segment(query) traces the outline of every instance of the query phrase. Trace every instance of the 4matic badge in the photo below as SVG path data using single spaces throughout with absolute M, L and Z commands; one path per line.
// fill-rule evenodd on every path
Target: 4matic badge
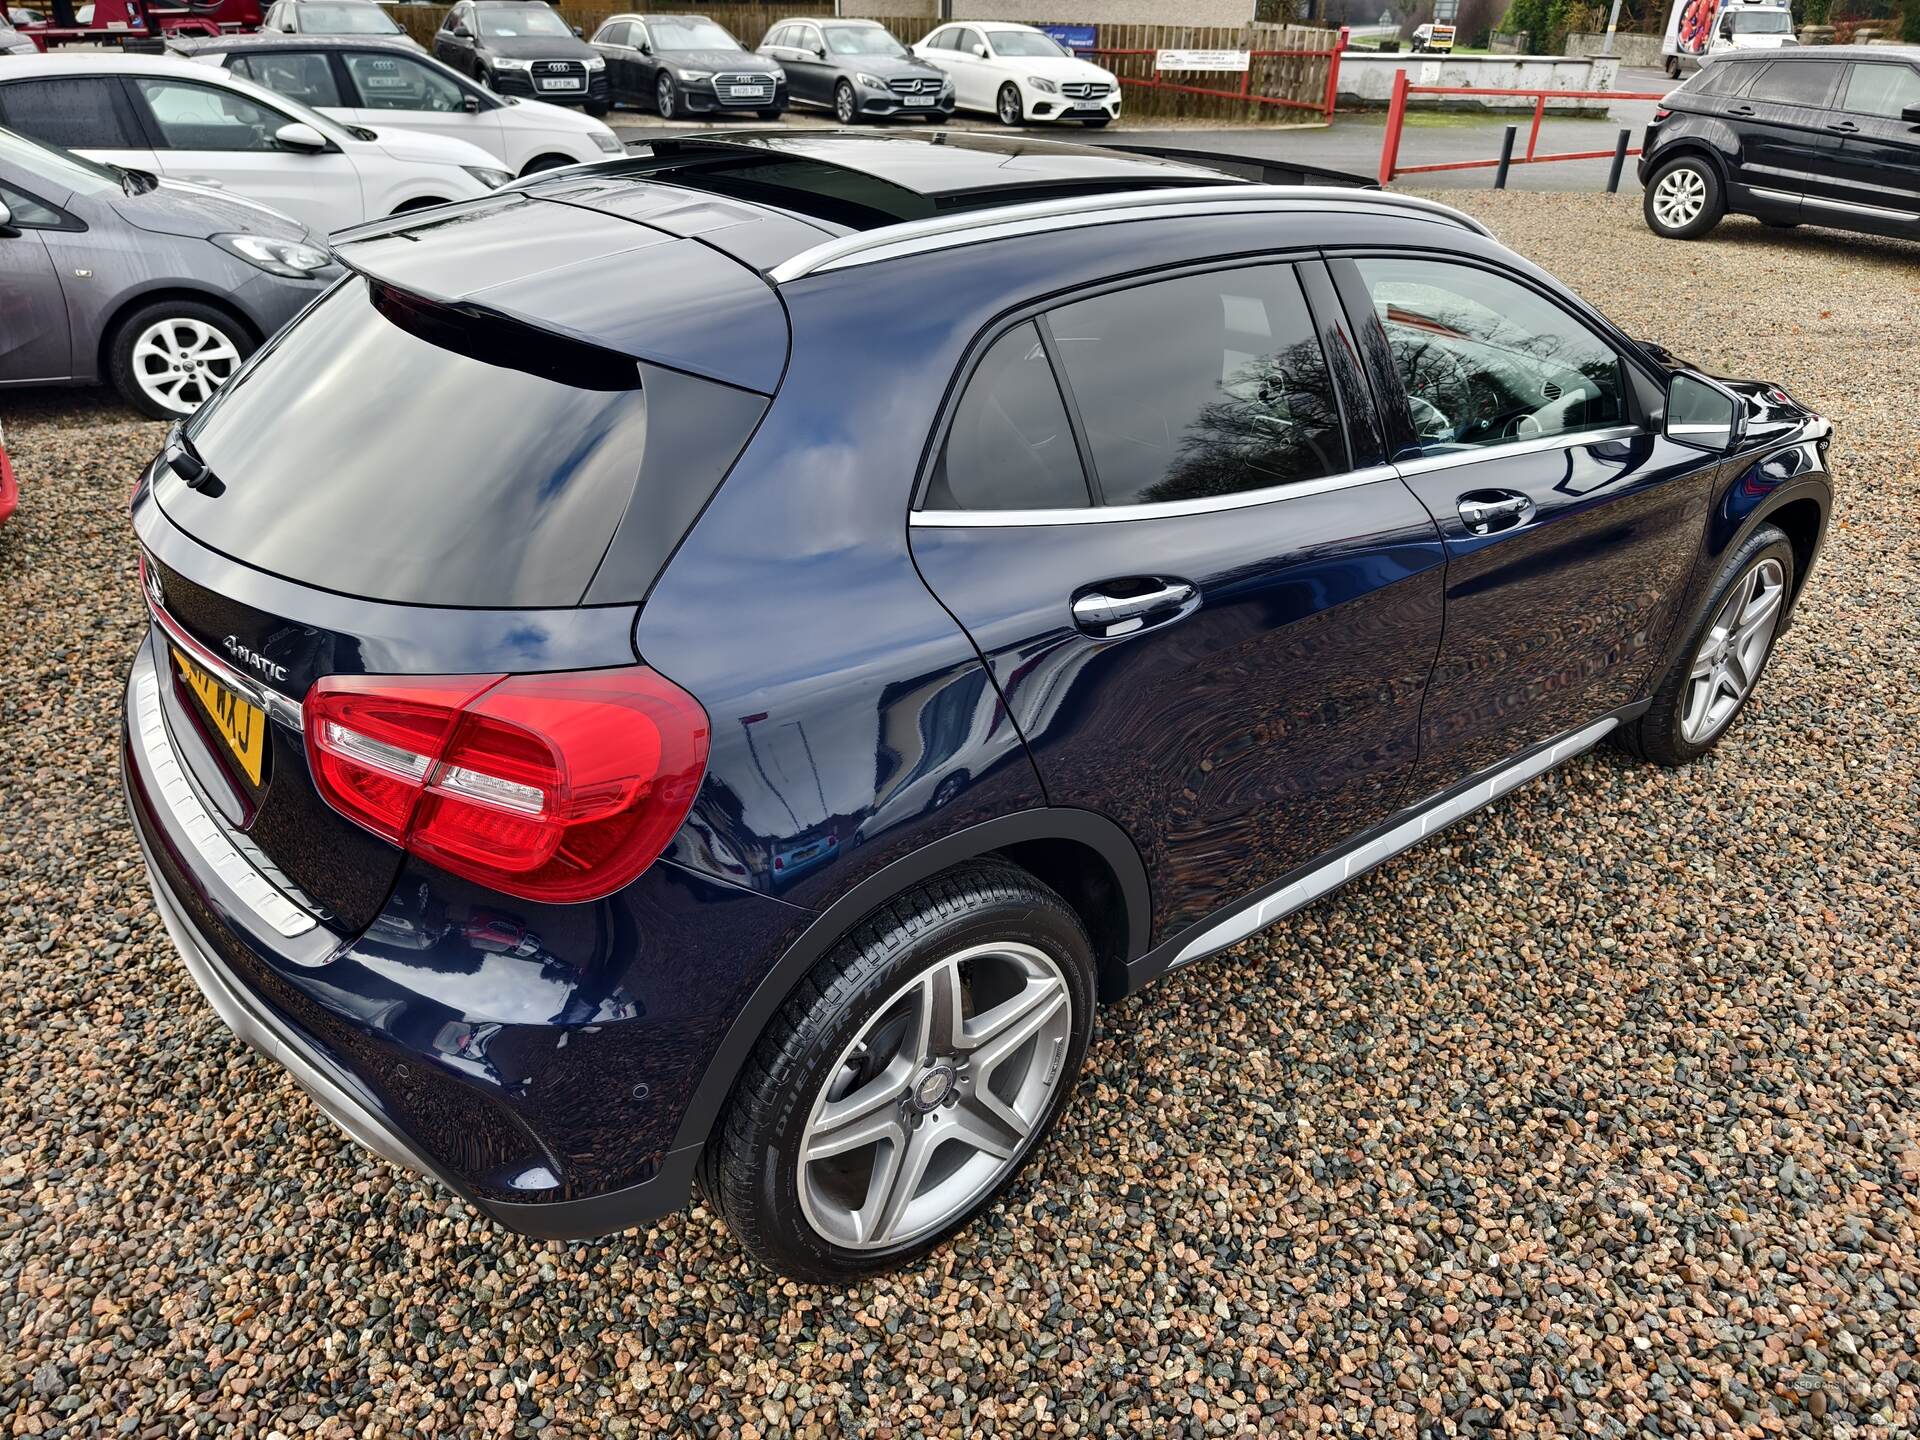
M 223 642 L 223 647 L 230 656 L 270 679 L 283 682 L 287 679 L 286 667 L 271 661 L 259 653 L 240 643 L 234 635 L 227 635 Z

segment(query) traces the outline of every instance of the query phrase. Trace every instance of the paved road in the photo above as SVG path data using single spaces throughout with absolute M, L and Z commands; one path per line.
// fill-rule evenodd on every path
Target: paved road
M 1206 148 L 1261 158 L 1282 158 L 1372 177 L 1377 172 L 1385 123 L 1383 113 L 1341 114 L 1332 127 L 1277 127 L 1084 130 L 1066 127 L 1031 127 L 1031 132 L 1061 139 Z M 1517 151 L 1524 153 L 1531 112 L 1489 117 L 1415 112 L 1410 118 L 1401 145 L 1403 165 L 1498 156 L 1504 124 L 1518 123 Z M 1621 127 L 1631 129 L 1635 145 L 1655 108 L 1655 101 L 1615 101 L 1607 119 L 1548 118 L 1540 139 L 1542 152 L 1610 150 Z M 1545 191 L 1597 191 L 1606 188 L 1608 160 L 1513 167 L 1510 188 Z M 609 119 L 630 142 L 668 131 L 758 125 L 758 121 L 704 121 L 664 126 L 652 115 L 622 110 Z M 1490 188 L 1491 170 L 1406 176 L 1399 184 L 1412 188 Z M 1659 70 L 1622 68 L 1616 89 L 1664 93 L 1672 84 Z M 783 124 L 808 128 L 831 124 L 826 116 L 794 111 Z M 956 128 L 998 131 L 1002 128 L 987 119 L 954 121 Z M 1634 165 L 1630 158 L 1622 180 L 1623 189 L 1635 188 Z

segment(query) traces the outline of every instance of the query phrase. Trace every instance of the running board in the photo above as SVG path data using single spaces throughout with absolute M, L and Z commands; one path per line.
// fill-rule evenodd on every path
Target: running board
M 1415 814 L 1371 840 L 1307 872 L 1304 876 L 1214 925 L 1179 951 L 1167 969 L 1178 968 L 1235 944 L 1523 784 L 1593 746 L 1620 723 L 1618 716 L 1612 716 L 1569 734 L 1491 772 L 1458 791 L 1431 799 Z

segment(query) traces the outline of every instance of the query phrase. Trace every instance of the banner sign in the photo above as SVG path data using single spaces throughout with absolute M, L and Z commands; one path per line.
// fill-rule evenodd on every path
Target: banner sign
M 1156 52 L 1156 69 L 1160 71 L 1217 72 L 1247 72 L 1250 67 L 1250 56 L 1248 51 L 1217 50 L 1163 49 Z
M 1097 31 L 1095 25 L 1061 24 L 1050 24 L 1037 27 L 1069 51 L 1089 51 L 1097 47 Z

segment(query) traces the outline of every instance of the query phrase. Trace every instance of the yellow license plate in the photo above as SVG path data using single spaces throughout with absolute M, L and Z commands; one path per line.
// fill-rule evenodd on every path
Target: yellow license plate
M 175 648 L 172 653 L 183 679 L 198 698 L 211 721 L 252 783 L 257 786 L 261 783 L 265 746 L 265 716 L 263 711 L 215 680 Z

